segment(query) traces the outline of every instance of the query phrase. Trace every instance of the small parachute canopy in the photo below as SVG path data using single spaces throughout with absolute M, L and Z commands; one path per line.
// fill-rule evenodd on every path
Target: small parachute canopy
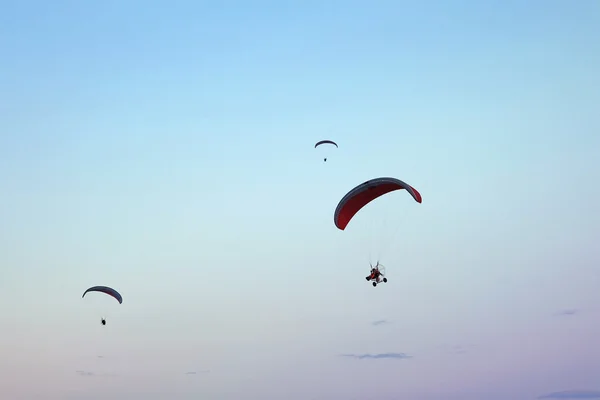
M 314 147 L 316 148 L 321 145 L 326 144 L 331 144 L 336 146 L 336 148 L 338 148 L 338 144 L 333 141 L 329 140 L 322 140 L 318 142 L 317 142 Z
M 88 289 L 83 293 L 82 298 L 89 292 L 99 292 L 104 293 L 115 298 L 121 305 L 123 301 L 122 297 L 116 290 L 106 286 L 95 286 Z
M 370 180 L 359 185 L 351 190 L 342 198 L 337 207 L 334 214 L 334 222 L 336 227 L 341 230 L 344 230 L 353 217 L 367 204 L 381 196 L 393 191 L 404 189 L 413 197 L 416 202 L 421 203 L 422 199 L 420 193 L 415 189 L 406 183 L 395 178 L 383 177 Z

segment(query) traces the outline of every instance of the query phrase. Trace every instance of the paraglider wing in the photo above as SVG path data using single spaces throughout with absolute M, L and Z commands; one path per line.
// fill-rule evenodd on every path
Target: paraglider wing
M 123 303 L 122 297 L 116 290 L 109 287 L 103 286 L 95 286 L 88 289 L 83 293 L 82 298 L 89 292 L 99 292 L 104 293 L 113 297 L 121 304 Z
M 415 189 L 406 183 L 394 178 L 384 177 L 370 180 L 359 185 L 350 191 L 342 198 L 337 207 L 334 214 L 334 222 L 336 227 L 341 230 L 344 230 L 355 214 L 372 201 L 383 195 L 393 191 L 403 189 L 407 190 L 416 202 L 421 203 L 422 199 L 420 193 Z
M 321 145 L 324 144 L 331 144 L 336 146 L 336 148 L 338 147 L 337 143 L 334 142 L 330 140 L 323 140 L 318 142 L 317 142 L 314 147 L 316 148 Z

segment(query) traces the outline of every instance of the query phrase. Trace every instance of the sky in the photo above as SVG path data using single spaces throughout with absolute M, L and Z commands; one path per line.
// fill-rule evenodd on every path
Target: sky
M 412 1 L 305 0 L 141 1 L 0 1 L 0 214 L 0 397 L 15 400 L 93 400 L 97 399 L 332 400 L 522 400 L 539 398 L 600 398 L 600 290 L 600 188 L 600 3 L 594 0 Z M 397 177 L 418 189 L 424 198 L 419 205 L 404 190 L 388 194 L 362 209 L 343 232 L 335 228 L 332 215 L 339 200 L 358 183 L 381 176 Z M 389 282 L 374 288 L 365 280 L 371 261 L 383 262 Z M 109 285 L 123 294 L 123 305 L 98 293 L 81 298 L 83 291 L 92 285 Z M 334 139 L 340 147 L 313 148 L 320 139 Z

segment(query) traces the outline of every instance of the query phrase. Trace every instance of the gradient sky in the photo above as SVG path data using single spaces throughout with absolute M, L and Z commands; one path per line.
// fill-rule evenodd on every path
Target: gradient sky
M 600 263 L 600 23 L 600 2 L 593 0 L 285 1 L 22 0 L 0 2 L 0 310 L 2 314 L 0 349 L 0 398 L 15 400 L 136 400 L 243 399 L 338 400 L 523 400 L 557 392 L 577 390 L 580 397 L 600 388 Z M 395 176 L 418 188 L 424 197 L 421 206 L 400 191 L 371 204 L 341 233 L 331 218 L 338 200 L 357 183 L 380 176 Z M 390 282 L 375 289 L 363 279 L 379 246 Z M 123 305 L 102 296 L 80 297 L 92 285 L 111 285 L 124 295 Z M 324 137 L 339 142 L 326 164 L 312 145 Z M 405 353 L 409 359 L 375 357 L 386 353 Z M 100 326 L 100 314 L 108 317 L 108 325 Z

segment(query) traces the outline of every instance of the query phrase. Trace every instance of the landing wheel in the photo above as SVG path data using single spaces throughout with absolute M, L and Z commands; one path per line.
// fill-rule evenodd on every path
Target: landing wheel
M 387 278 L 383 278 L 383 282 L 386 283 L 387 283 L 388 279 L 387 281 Z
M 375 287 L 378 285 L 376 284 L 378 283 L 374 282 L 371 284 Z
M 369 281 L 370 279 L 370 277 L 366 277 L 366 280 Z

